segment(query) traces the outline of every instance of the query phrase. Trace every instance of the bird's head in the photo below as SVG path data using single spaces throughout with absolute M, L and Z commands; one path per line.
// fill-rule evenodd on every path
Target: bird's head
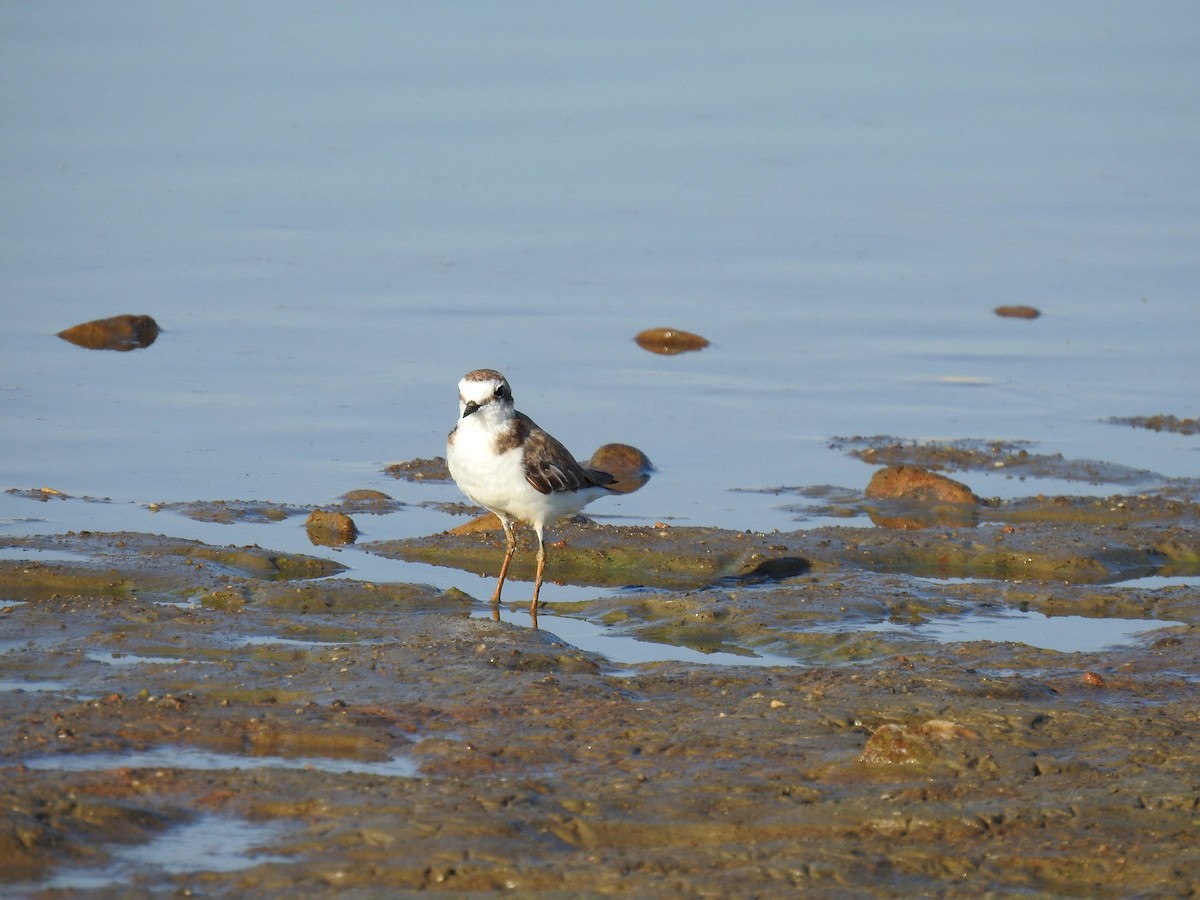
M 512 414 L 513 400 L 511 389 L 505 377 L 497 371 L 490 369 L 478 369 L 466 374 L 459 382 L 459 398 L 460 420 L 472 415 L 488 407 L 499 418 L 506 418 Z

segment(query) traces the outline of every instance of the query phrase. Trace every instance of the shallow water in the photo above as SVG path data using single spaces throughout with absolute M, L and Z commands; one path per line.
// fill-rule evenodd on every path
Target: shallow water
M 605 522 L 672 521 L 765 531 L 823 524 L 788 497 L 734 490 L 789 485 L 864 485 L 872 470 L 827 445 L 834 436 L 882 433 L 917 439 L 993 438 L 1032 441 L 1037 450 L 1192 477 L 1197 438 L 1107 424 L 1110 415 L 1195 414 L 1199 181 L 1195 166 L 1200 68 L 1190 37 L 1200 18 L 1192 4 L 964 7 L 765 7 L 738 13 L 719 3 L 689 5 L 687 16 L 635 5 L 471 9 L 473 28 L 443 6 L 137 6 L 111 10 L 72 3 L 0 7 L 0 150 L 7 190 L 0 216 L 0 295 L 8 315 L 0 339 L 0 489 L 56 487 L 68 501 L 0 493 L 0 534 L 127 529 L 311 552 L 301 520 L 222 527 L 147 508 L 154 502 L 230 499 L 321 505 L 354 488 L 377 488 L 409 504 L 391 515 L 355 517 L 367 540 L 426 534 L 459 521 L 416 504 L 460 499 L 453 485 L 401 483 L 381 473 L 387 462 L 439 454 L 456 413 L 455 381 L 484 364 L 507 372 L 521 407 L 583 456 L 609 440 L 638 445 L 660 469 L 645 489 L 589 508 Z M 151 313 L 165 330 L 151 347 L 126 353 L 82 350 L 53 336 L 76 322 L 125 312 Z M 427 581 L 488 597 L 491 580 L 343 550 L 351 578 Z M 964 477 L 984 496 L 1137 490 L 996 475 Z M 697 331 L 714 343 L 701 352 L 662 358 L 637 347 L 633 334 L 662 324 Z M 1032 322 L 997 318 L 992 307 L 1029 302 L 1045 314 Z M 580 589 L 554 586 L 550 600 L 581 600 Z
M 247 755 L 224 753 L 179 746 L 159 746 L 148 749 L 116 752 L 63 754 L 33 757 L 21 761 L 23 765 L 32 769 L 51 769 L 65 771 L 96 771 L 125 768 L 160 768 L 202 770 L 228 770 L 260 768 L 310 769 L 335 773 L 357 773 L 388 777 L 416 777 L 419 768 L 414 760 L 402 756 L 378 762 L 332 757 L 287 757 L 267 755 Z
M 121 885 L 128 887 L 133 875 L 144 877 L 150 872 L 157 877 L 198 872 L 230 872 L 267 862 L 284 862 L 286 858 L 265 853 L 257 849 L 286 832 L 286 827 L 279 822 L 256 823 L 221 815 L 203 815 L 192 821 L 175 827 L 143 844 L 117 845 L 110 848 L 112 860 L 107 866 L 80 869 L 65 868 L 29 889 L 69 891 L 94 890 Z
M 769 666 L 795 666 L 801 664 L 796 659 L 759 650 L 752 651 L 731 645 L 727 650 L 703 651 L 686 646 L 640 640 L 586 620 L 538 610 L 538 628 L 553 634 L 574 647 L 603 656 L 611 662 L 635 667 L 644 664 L 668 661 L 675 661 L 706 665 Z M 518 610 L 501 609 L 501 621 L 529 625 L 529 614 L 527 608 Z M 637 675 L 637 668 L 611 669 L 612 674 L 630 676 Z M 490 609 L 473 611 L 476 617 L 491 616 Z
M 1089 653 L 1131 644 L 1158 629 L 1183 625 L 1179 622 L 1065 615 L 1052 617 L 1033 610 L 991 610 L 984 613 L 932 617 L 916 625 L 887 622 L 872 623 L 860 626 L 861 630 L 909 635 L 945 643 L 980 641 L 1021 643 L 1032 647 L 1067 653 Z
M 92 661 L 114 666 L 163 665 L 173 665 L 188 664 L 190 660 L 180 657 L 147 656 L 111 651 L 92 651 L 85 654 L 85 658 Z
M 63 681 L 45 680 L 0 679 L 0 691 L 41 692 L 48 692 L 59 693 L 69 690 L 71 686 L 68 682 Z M 6 650 L 0 650 L 0 653 L 9 652 Z

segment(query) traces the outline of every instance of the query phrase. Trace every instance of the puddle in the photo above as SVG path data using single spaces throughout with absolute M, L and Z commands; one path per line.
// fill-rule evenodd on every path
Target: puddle
M 647 641 L 614 632 L 607 627 L 594 624 L 585 620 L 552 614 L 539 610 L 538 625 L 541 630 L 552 634 L 574 647 L 604 656 L 610 662 L 625 665 L 639 665 L 659 662 L 674 661 L 713 665 L 775 667 L 799 665 L 796 660 L 770 653 L 732 649 L 724 651 L 705 652 L 688 647 Z M 503 621 L 526 627 L 530 626 L 527 609 L 515 612 L 502 608 L 500 617 Z M 476 618 L 491 617 L 491 606 L 473 610 L 471 615 Z
M 0 548 L 0 560 L 12 561 L 47 562 L 78 562 L 88 558 L 83 554 L 59 550 L 11 546 Z
M 288 862 L 286 857 L 256 852 L 258 848 L 279 837 L 287 828 L 284 823 L 255 823 L 227 816 L 205 815 L 193 821 L 173 828 L 145 843 L 136 845 L 111 845 L 107 848 L 112 861 L 105 867 L 63 871 L 31 887 L 32 890 L 94 890 L 117 885 L 128 886 L 141 879 L 201 872 L 231 872 L 270 862 Z
M 62 771 L 98 771 L 127 768 L 157 768 L 203 770 L 228 770 L 258 768 L 308 769 L 337 774 L 367 774 L 388 777 L 414 778 L 420 773 L 417 762 L 404 756 L 377 762 L 319 757 L 248 756 L 216 752 L 193 748 L 168 745 L 134 751 L 53 755 L 34 757 L 24 760 L 22 764 L 28 769 L 48 769 Z
M 193 664 L 192 660 L 182 658 L 145 656 L 116 652 L 89 651 L 85 656 L 88 660 L 114 666 L 131 666 L 144 664 L 165 665 L 174 665 Z
M 330 641 L 314 639 L 305 639 L 287 638 L 271 635 L 255 635 L 242 638 L 233 643 L 233 646 L 247 647 L 258 646 L 290 646 L 310 648 L 327 647 L 340 648 L 359 647 L 383 642 L 379 640 L 349 641 Z
M 1116 582 L 1114 586 L 1126 588 L 1154 589 L 1180 587 L 1196 588 L 1200 587 L 1200 576 L 1174 576 L 1150 575 Z
M 21 681 L 5 679 L 0 679 L 0 692 L 8 691 L 31 692 L 56 692 L 66 690 L 69 685 L 65 682 L 49 680 L 35 681 Z
M 901 633 L 946 643 L 960 643 L 980 641 L 1021 643 L 1036 648 L 1061 652 L 1093 652 L 1121 645 L 1131 644 L 1148 632 L 1184 624 L 1180 622 L 1138 619 L 1095 618 L 1068 615 L 1050 617 L 1038 612 L 1013 610 L 994 613 L 933 617 L 917 625 L 883 622 L 862 626 L 863 631 Z
M 50 637 L 39 637 L 20 640 L 0 641 L 0 656 L 16 653 L 28 652 L 41 653 L 50 653 L 61 646 Z M 0 609 L 5 608 L 10 604 L 6 603 Z

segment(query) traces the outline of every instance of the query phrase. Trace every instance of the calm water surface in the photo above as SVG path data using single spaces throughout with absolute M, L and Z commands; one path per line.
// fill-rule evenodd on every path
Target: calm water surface
M 1197 438 L 1107 425 L 1107 416 L 1197 413 L 1200 247 L 1200 8 L 1191 3 L 935 4 L 692 4 L 677 10 L 630 4 L 130 4 L 0 5 L 0 306 L 0 489 L 50 486 L 79 499 L 44 503 L 0 493 L 0 534 L 128 528 L 296 550 L 306 547 L 302 521 L 218 527 L 147 509 L 149 503 L 230 498 L 321 505 L 354 488 L 377 488 L 409 503 L 457 499 L 453 485 L 407 485 L 381 474 L 387 462 L 440 454 L 456 413 L 455 383 L 465 370 L 488 365 L 508 374 L 520 406 L 584 457 L 608 440 L 637 444 L 660 468 L 646 490 L 589 509 L 616 522 L 672 521 L 764 530 L 802 525 L 775 495 L 732 490 L 786 485 L 865 485 L 871 470 L 827 446 L 833 435 L 1032 440 L 1036 451 L 1105 460 L 1176 476 L 1197 475 Z M 84 351 L 53 336 L 76 322 L 126 312 L 152 314 L 166 330 L 152 347 L 128 353 Z M 422 534 L 454 524 L 447 515 L 413 507 L 358 521 L 369 540 Z M 664 358 L 639 349 L 632 335 L 654 325 L 688 328 L 713 340 L 704 352 Z M 1127 486 L 1034 483 L 971 473 L 972 488 L 989 497 L 1056 491 L 1109 494 Z M 424 570 L 343 552 L 360 577 L 424 580 Z M 1018 302 L 1044 311 L 1037 321 L 1000 320 L 990 309 Z M 443 579 L 485 597 L 485 580 L 448 572 Z

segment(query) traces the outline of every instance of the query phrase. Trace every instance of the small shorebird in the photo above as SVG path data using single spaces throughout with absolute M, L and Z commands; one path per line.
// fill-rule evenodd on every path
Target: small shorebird
M 538 598 L 544 574 L 546 554 L 544 539 L 545 526 L 579 511 L 596 498 L 612 491 L 613 475 L 581 466 L 562 444 L 515 408 L 511 389 L 503 374 L 491 369 L 480 369 L 467 373 L 459 382 L 459 420 L 447 439 L 447 462 L 451 475 L 461 490 L 474 502 L 497 515 L 505 531 L 506 551 L 491 602 L 498 607 L 509 565 L 516 548 L 513 523 L 520 520 L 532 526 L 538 539 L 536 576 L 530 610 L 536 626 Z

